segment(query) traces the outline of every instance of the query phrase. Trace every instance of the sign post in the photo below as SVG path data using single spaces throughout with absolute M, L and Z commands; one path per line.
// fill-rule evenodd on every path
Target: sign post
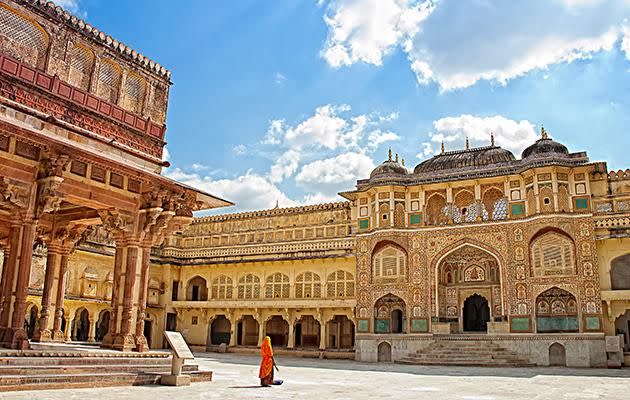
M 165 331 L 164 334 L 168 342 L 172 349 L 172 357 L 173 357 L 171 373 L 170 375 L 162 375 L 160 383 L 163 385 L 172 386 L 186 386 L 190 385 L 191 379 L 190 375 L 185 375 L 181 373 L 185 360 L 190 359 L 194 359 L 193 355 L 182 336 L 179 332 Z

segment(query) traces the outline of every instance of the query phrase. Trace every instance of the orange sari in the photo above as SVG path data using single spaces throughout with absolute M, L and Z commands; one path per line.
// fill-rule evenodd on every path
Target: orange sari
M 259 377 L 261 379 L 261 383 L 271 384 L 273 379 L 273 352 L 270 337 L 265 337 L 261 346 L 261 355 L 262 359 L 260 364 Z

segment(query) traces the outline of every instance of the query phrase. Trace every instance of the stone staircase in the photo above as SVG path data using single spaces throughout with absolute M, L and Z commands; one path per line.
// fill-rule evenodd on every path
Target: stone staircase
M 531 367 L 536 365 L 525 358 L 509 350 L 490 340 L 469 339 L 461 340 L 455 340 L 436 338 L 433 344 L 426 349 L 417 352 L 401 359 L 394 361 L 397 363 L 411 365 L 435 365 L 458 366 L 506 367 Z
M 169 353 L 127 353 L 105 352 L 64 352 L 26 351 L 20 352 L 9 351 L 0 353 L 0 391 L 44 390 L 66 388 L 82 388 L 116 386 L 130 386 L 160 384 L 161 374 L 171 373 L 171 359 Z M 191 375 L 193 382 L 212 381 L 212 371 L 200 371 L 197 364 L 185 364 L 182 372 Z

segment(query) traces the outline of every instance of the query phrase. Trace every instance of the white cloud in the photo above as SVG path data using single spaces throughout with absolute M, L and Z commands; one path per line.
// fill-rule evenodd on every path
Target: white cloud
M 298 164 L 300 160 L 300 153 L 294 150 L 288 150 L 272 165 L 269 176 L 270 181 L 274 183 L 280 183 L 286 178 L 290 177 L 296 172 L 298 168 Z
M 337 115 L 342 112 L 349 111 L 349 106 L 345 105 L 337 106 L 327 105 L 316 108 L 315 115 L 305 120 L 295 127 L 286 130 L 284 137 L 288 145 L 293 148 L 301 148 L 310 145 L 318 147 L 323 147 L 333 150 L 344 145 L 347 138 L 356 130 L 350 127 L 351 122 Z
M 247 154 L 247 147 L 244 145 L 240 144 L 233 147 L 232 150 L 235 155 L 240 156 Z
M 275 83 L 279 85 L 281 85 L 287 80 L 286 76 L 279 72 L 276 72 L 275 77 Z
M 417 156 L 421 159 L 441 151 L 441 142 L 445 142 L 446 150 L 456 150 L 465 148 L 465 138 L 469 138 L 471 147 L 489 146 L 490 142 L 490 134 L 494 133 L 496 146 L 497 145 L 512 151 L 518 158 L 524 148 L 534 143 L 537 138 L 534 125 L 527 120 L 515 121 L 502 116 L 482 117 L 470 115 L 462 115 L 455 117 L 441 118 L 433 123 L 435 131 L 429 134 L 431 141 L 423 143 L 423 151 Z
M 624 52 L 627 60 L 630 61 L 630 26 L 624 26 L 623 31 L 623 36 L 621 44 L 621 48 Z
M 325 47 L 321 53 L 328 63 L 335 68 L 359 62 L 364 62 L 376 65 L 381 65 L 383 56 L 391 52 L 394 47 L 405 42 L 418 32 L 420 22 L 430 14 L 431 7 L 429 3 L 407 0 L 339 0 L 332 1 L 324 18 L 329 30 Z
M 630 0 L 533 0 L 525 2 L 516 2 L 500 0 L 472 1 L 440 0 L 338 0 L 330 3 L 324 19 L 328 27 L 328 38 L 322 53 L 327 62 L 335 68 L 360 62 L 381 65 L 383 56 L 397 47 L 402 48 L 409 60 L 410 66 L 420 84 L 437 83 L 442 91 L 468 87 L 481 80 L 505 84 L 510 80 L 534 70 L 543 70 L 555 64 L 590 58 L 597 52 L 610 51 L 623 36 L 621 45 L 628 58 L 630 43 L 627 28 L 622 31 L 623 22 L 630 14 Z
M 376 148 L 382 144 L 391 141 L 395 141 L 400 140 L 400 136 L 390 131 L 385 131 L 377 130 L 370 133 L 368 137 L 368 146 L 371 148 Z
M 188 174 L 178 168 L 165 174 L 169 178 L 174 179 L 186 184 L 208 192 L 217 196 L 236 203 L 236 209 L 241 211 L 246 210 L 255 210 L 273 208 L 277 203 L 282 207 L 296 206 L 299 203 L 292 200 L 265 177 L 253 173 L 249 171 L 244 175 L 231 179 L 213 179 L 208 176 L 202 176 L 198 174 Z
M 373 160 L 365 154 L 359 153 L 348 152 L 329 158 L 312 162 L 303 166 L 295 179 L 298 185 L 309 188 L 311 191 L 330 194 L 351 187 L 359 179 L 368 177 L 370 172 L 375 166 Z
M 70 12 L 75 13 L 79 11 L 79 0 L 54 0 L 54 3 L 60 6 L 66 10 Z
M 275 120 L 270 120 L 269 127 L 265 136 L 262 142 L 263 144 L 276 145 L 281 143 L 281 137 L 284 131 L 285 121 L 281 119 Z

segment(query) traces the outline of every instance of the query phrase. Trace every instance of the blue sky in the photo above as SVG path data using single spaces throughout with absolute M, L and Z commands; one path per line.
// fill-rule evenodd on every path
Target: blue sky
M 357 178 L 363 178 L 386 157 L 389 146 L 403 158 L 410 169 L 437 150 L 444 139 L 447 149 L 463 148 L 465 135 L 470 137 L 472 145 L 487 145 L 492 130 L 498 143 L 519 155 L 522 149 L 536 139 L 541 125 L 573 151 L 587 150 L 592 160 L 607 160 L 610 170 L 630 167 L 626 156 L 630 143 L 630 0 L 542 0 L 520 1 L 484 0 L 359 0 L 189 1 L 173 3 L 162 0 L 66 0 L 58 2 L 95 26 L 172 70 L 173 85 L 170 94 L 167 135 L 170 168 L 164 174 L 238 203 L 231 211 L 256 209 L 339 200 L 335 193 L 352 188 Z

